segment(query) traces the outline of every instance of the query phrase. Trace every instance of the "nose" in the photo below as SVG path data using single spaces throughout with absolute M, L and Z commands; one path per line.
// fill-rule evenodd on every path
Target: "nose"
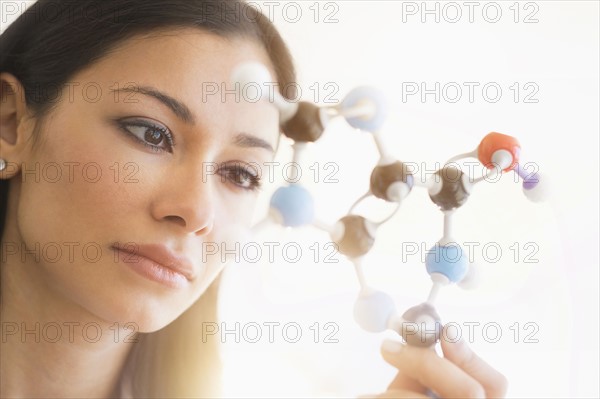
M 174 225 L 188 233 L 199 235 L 205 235 L 211 232 L 214 226 L 216 199 L 216 194 L 214 185 L 210 179 L 203 179 L 199 173 L 194 176 L 190 174 L 173 174 L 169 180 L 158 188 L 152 204 L 151 211 L 153 216 L 156 220 Z

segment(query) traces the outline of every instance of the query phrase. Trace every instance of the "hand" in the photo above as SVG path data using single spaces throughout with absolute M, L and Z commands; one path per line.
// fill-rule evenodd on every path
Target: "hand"
M 376 397 L 381 398 L 428 398 L 427 393 L 428 389 L 434 392 L 441 398 L 503 398 L 506 394 L 508 383 L 506 377 L 493 368 L 473 352 L 463 340 L 453 343 L 443 338 L 441 344 L 444 357 L 438 356 L 432 348 L 421 348 L 407 345 L 398 341 L 386 340 L 382 346 L 382 354 L 385 360 L 400 370 L 386 392 Z M 446 333 L 441 336 L 446 337 Z

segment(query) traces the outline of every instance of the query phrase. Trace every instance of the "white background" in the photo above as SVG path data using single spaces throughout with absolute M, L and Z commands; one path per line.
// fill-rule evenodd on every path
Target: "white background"
M 449 287 L 440 293 L 438 309 L 445 322 L 456 321 L 467 335 L 467 322 L 479 322 L 470 346 L 510 379 L 509 397 L 599 397 L 598 340 L 598 81 L 598 2 L 523 2 L 475 2 L 472 24 L 465 3 L 457 2 L 463 16 L 455 24 L 456 10 L 439 1 L 439 24 L 432 13 L 421 20 L 422 3 L 391 1 L 338 1 L 334 3 L 309 1 L 260 4 L 278 26 L 295 57 L 304 99 L 315 100 L 314 83 L 321 89 L 320 104 L 331 91 L 330 82 L 340 89 L 332 98 L 339 101 L 351 88 L 366 84 L 381 88 L 389 100 L 390 114 L 382 132 L 389 151 L 403 161 L 425 162 L 429 170 L 454 155 L 474 149 L 486 133 L 496 131 L 516 136 L 522 144 L 522 162 L 535 162 L 551 187 L 550 199 L 542 205 L 528 201 L 510 174 L 497 183 L 477 186 L 468 202 L 455 215 L 458 242 L 498 243 L 504 252 L 496 263 L 486 263 L 482 252 L 474 251 L 477 262 L 482 266 L 483 282 L 475 292 Z M 352 396 L 383 391 L 395 373 L 379 356 L 380 339 L 394 333 L 370 334 L 362 331 L 351 317 L 358 286 L 351 264 L 338 255 L 339 264 L 325 263 L 323 245 L 318 264 L 313 262 L 314 242 L 329 243 L 328 235 L 310 227 L 288 232 L 274 227 L 253 240 L 260 245 L 266 241 L 299 242 L 304 254 L 298 263 L 286 263 L 281 250 L 277 261 L 269 264 L 266 246 L 260 264 L 238 264 L 228 269 L 229 285 L 223 299 L 225 328 L 234 329 L 235 320 L 248 329 L 236 344 L 234 334 L 220 333 L 225 345 L 229 396 Z M 430 281 L 416 254 L 403 263 L 403 242 L 426 243 L 426 249 L 442 236 L 442 216 L 422 189 L 414 189 L 396 216 L 378 231 L 377 241 L 364 267 L 368 283 L 394 296 L 400 313 L 426 299 Z M 368 134 L 355 131 L 337 120 L 311 149 L 303 167 L 304 182 L 315 194 L 319 219 L 334 223 L 367 188 L 370 171 L 377 161 L 377 150 Z M 461 100 L 451 104 L 456 92 L 449 92 L 437 103 L 433 95 L 403 97 L 403 87 L 414 82 L 429 89 L 449 83 L 479 82 L 471 103 L 465 85 Z M 334 162 L 339 166 L 338 183 L 314 182 L 314 163 Z M 263 326 L 259 343 L 250 343 L 256 332 L 251 323 L 280 322 L 272 343 L 268 343 L 268 326 Z M 528 264 L 523 250 L 515 261 L 510 247 L 516 243 L 522 250 L 527 242 L 537 243 L 539 250 Z M 391 209 L 385 204 L 373 202 L 359 210 L 376 220 Z M 486 83 L 497 83 L 503 90 L 498 102 L 487 101 L 481 90 Z M 293 345 L 285 340 L 294 338 L 294 329 L 284 337 L 281 327 L 295 321 L 302 327 L 302 339 Z M 338 343 L 324 343 L 328 320 L 339 326 Z M 484 325 L 497 322 L 503 337 L 494 343 L 494 329 L 483 332 Z M 531 81 L 539 90 L 525 103 L 524 85 Z M 281 179 L 264 191 L 264 208 L 273 189 L 284 183 Z M 527 341 L 527 321 L 540 328 Z M 517 102 L 510 88 L 516 81 L 522 92 Z M 279 160 L 284 163 L 290 160 L 290 150 L 283 148 Z M 414 5 L 420 10 L 413 16 L 402 12 Z M 315 322 L 319 322 L 320 337 L 313 343 Z M 334 23 L 324 23 L 326 15 L 338 20 Z M 493 24 L 497 7 L 503 15 Z M 436 2 L 427 2 L 426 8 L 434 11 Z M 516 321 L 521 335 L 515 339 Z M 315 8 L 321 11 L 315 23 Z M 538 22 L 524 23 L 525 17 Z M 520 11 L 515 23 L 515 7 Z
M 496 131 L 516 136 L 522 144 L 522 162 L 535 162 L 551 187 L 549 201 L 538 205 L 527 200 L 509 174 L 496 184 L 478 185 L 468 202 L 456 214 L 455 238 L 460 242 L 497 243 L 503 251 L 500 257 L 477 249 L 473 254 L 482 271 L 482 284 L 472 292 L 449 286 L 441 292 L 437 309 L 445 322 L 456 321 L 467 335 L 466 323 L 477 323 L 470 346 L 510 379 L 509 397 L 598 397 L 599 354 L 598 323 L 598 167 L 599 7 L 596 1 L 475 2 L 471 19 L 466 3 L 378 1 L 256 2 L 281 31 L 295 58 L 304 99 L 323 103 L 327 93 L 337 102 L 354 86 L 367 84 L 379 87 L 388 98 L 390 113 L 383 130 L 387 149 L 401 160 L 422 163 L 430 170 L 453 155 L 474 149 L 485 134 Z M 297 242 L 303 252 L 298 263 L 286 262 L 279 249 L 276 262 L 267 262 L 266 249 L 261 262 L 232 264 L 227 270 L 221 305 L 224 327 L 233 330 L 239 321 L 242 337 L 223 333 L 227 396 L 260 397 L 352 396 L 383 391 L 395 373 L 378 355 L 381 339 L 394 333 L 364 333 L 352 320 L 352 308 L 358 287 L 351 264 L 338 254 L 338 263 L 325 263 L 323 245 L 330 241 L 329 235 L 314 229 L 285 230 L 273 227 L 254 237 L 253 242 Z M 422 189 L 415 189 L 392 220 L 379 229 L 375 246 L 364 263 L 368 283 L 392 295 L 400 312 L 425 300 L 431 283 L 417 255 L 407 256 L 401 243 L 414 242 L 427 248 L 442 236 L 442 216 Z M 370 135 L 350 129 L 342 120 L 333 122 L 322 139 L 311 147 L 304 164 L 304 181 L 316 197 L 318 218 L 328 223 L 334 223 L 367 188 L 369 176 L 378 156 Z M 442 86 L 454 82 L 463 87 L 462 97 L 454 103 L 455 91 L 442 92 L 438 103 L 433 95 L 406 95 L 402 88 L 416 83 L 432 90 L 437 82 Z M 270 195 L 283 181 L 279 168 L 276 182 L 265 187 L 256 220 L 265 215 Z M 359 210 L 375 220 L 389 212 L 389 206 L 375 201 Z M 324 183 L 325 162 L 337 164 L 336 183 Z M 295 330 L 282 334 L 282 325 L 293 322 L 301 328 L 301 340 L 291 343 Z M 284 140 L 277 160 L 285 164 L 292 155 Z M 494 90 L 482 94 L 482 87 L 490 82 L 503 90 L 496 103 Z M 271 344 L 265 322 L 278 323 Z M 472 103 L 464 82 L 477 82 Z M 257 324 L 262 327 L 262 339 L 250 344 Z M 14 18 L 2 8 L 2 29 Z M 534 243 L 538 251 L 527 260 L 527 243 Z M 482 329 L 494 322 L 502 334 L 495 343 L 496 329 Z M 322 173 L 316 183 L 313 167 L 318 161 Z M 321 246 L 317 262 L 313 261 L 315 243 Z M 514 82 L 521 91 L 515 101 Z M 425 7 L 439 14 L 422 14 Z M 327 333 L 337 342 L 325 343 Z

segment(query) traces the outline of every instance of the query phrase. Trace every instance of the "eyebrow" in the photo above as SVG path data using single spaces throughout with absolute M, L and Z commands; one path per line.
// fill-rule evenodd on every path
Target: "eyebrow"
M 182 102 L 154 88 L 146 86 L 132 86 L 116 89 L 111 89 L 111 92 L 120 92 L 139 93 L 156 99 L 172 110 L 175 115 L 184 122 L 192 125 L 196 123 L 193 115 L 189 108 Z M 251 148 L 256 147 L 265 149 L 271 152 L 275 152 L 271 144 L 264 140 L 255 136 L 243 133 L 240 133 L 234 137 L 233 142 L 237 146 L 245 148 Z
M 238 146 L 246 148 L 250 148 L 255 147 L 263 148 L 271 152 L 275 152 L 272 146 L 266 141 L 262 139 L 255 136 L 250 135 L 243 133 L 239 133 L 234 139 L 233 143 Z
M 191 111 L 186 105 L 174 98 L 154 88 L 145 86 L 131 86 L 118 89 L 111 89 L 112 92 L 121 92 L 138 93 L 155 98 L 171 109 L 176 116 L 187 124 L 195 124 L 195 120 Z

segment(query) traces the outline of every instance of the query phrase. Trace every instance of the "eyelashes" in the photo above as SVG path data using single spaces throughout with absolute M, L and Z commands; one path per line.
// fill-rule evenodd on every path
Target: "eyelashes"
M 129 118 L 116 121 L 119 129 L 136 141 L 157 154 L 167 152 L 172 153 L 175 146 L 175 140 L 173 135 L 167 127 L 148 120 L 136 118 Z M 246 191 L 258 191 L 262 186 L 260 177 L 252 167 L 239 161 L 234 162 L 221 164 L 217 172 L 222 181 L 231 183 L 236 187 Z M 160 146 L 165 143 L 167 147 Z
M 146 120 L 138 119 L 127 119 L 117 121 L 119 128 L 148 148 L 157 153 L 161 153 L 167 151 L 172 153 L 175 146 L 173 135 L 167 127 Z M 170 146 L 167 149 L 158 145 L 165 142 Z
M 243 166 L 238 162 L 234 162 L 230 165 L 226 164 L 222 165 L 217 172 L 222 178 L 222 180 L 226 180 L 230 181 L 237 186 L 243 189 L 251 191 L 259 190 L 261 187 L 261 179 L 256 173 L 250 172 L 254 168 Z

